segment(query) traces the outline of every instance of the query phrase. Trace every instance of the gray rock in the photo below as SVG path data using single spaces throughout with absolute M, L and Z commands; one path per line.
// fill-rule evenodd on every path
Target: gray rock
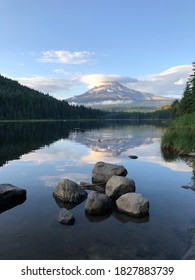
M 95 183 L 107 183 L 108 180 L 114 175 L 122 176 L 126 176 L 128 172 L 127 171 L 123 166 L 117 165 L 112 164 L 103 162 L 97 162 L 92 171 L 92 181 Z
M 63 181 L 59 182 L 53 193 L 53 196 L 65 202 L 74 203 L 78 203 L 84 200 L 87 196 L 87 192 L 83 190 L 83 188 L 76 183 L 68 179 L 64 179 Z
M 57 221 L 62 224 L 73 225 L 75 221 L 75 218 L 73 214 L 68 210 L 64 208 L 62 208 L 59 213 Z
M 19 204 L 20 204 L 26 200 L 26 190 L 15 186 L 10 184 L 0 184 L 0 212 L 7 210 Z
M 135 182 L 131 179 L 126 177 L 113 175 L 109 180 L 106 185 L 105 190 L 106 195 L 112 199 L 116 200 L 122 195 L 129 192 L 135 192 Z
M 149 214 L 149 200 L 142 195 L 137 193 L 127 193 L 121 196 L 116 200 L 116 204 L 119 210 L 130 215 L 134 217 L 143 217 Z
M 104 215 L 108 213 L 112 210 L 112 201 L 106 194 L 100 193 L 96 191 L 91 191 L 88 195 L 87 202 L 86 200 L 85 210 L 87 214 L 97 216 Z

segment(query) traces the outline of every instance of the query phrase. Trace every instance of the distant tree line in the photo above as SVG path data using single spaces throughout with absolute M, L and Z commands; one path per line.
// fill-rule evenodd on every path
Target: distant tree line
M 176 100 L 172 103 L 171 108 L 171 110 L 173 117 L 178 117 L 187 114 L 195 112 L 195 62 L 193 62 L 192 65 L 192 73 L 189 77 L 181 100 Z
M 155 110 L 146 112 L 135 111 L 129 112 L 109 112 L 106 114 L 106 118 L 111 119 L 126 119 L 139 121 L 144 120 L 166 120 L 171 118 L 170 106 L 169 105 L 165 105 Z
M 44 94 L 40 92 L 19 84 L 18 82 L 4 77 L 0 75 L 0 120 L 46 120 L 52 119 L 56 120 L 71 119 L 77 120 L 75 119 L 118 119 L 145 120 L 170 119 L 170 110 L 165 106 L 153 111 L 147 112 L 134 111 L 130 112 L 109 112 L 103 111 L 99 109 L 94 109 L 86 107 L 82 105 L 71 105 L 66 101 L 57 99 L 53 97 L 48 94 Z

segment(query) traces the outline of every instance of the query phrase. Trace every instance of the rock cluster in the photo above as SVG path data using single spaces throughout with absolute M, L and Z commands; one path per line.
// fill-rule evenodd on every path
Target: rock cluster
M 65 224 L 74 224 L 75 219 L 71 212 L 63 206 L 63 203 L 70 203 L 79 204 L 87 198 L 85 205 L 85 212 L 87 215 L 96 217 L 106 215 L 114 209 L 122 213 L 128 214 L 129 216 L 137 218 L 146 217 L 149 212 L 149 201 L 141 194 L 135 192 L 136 189 L 134 180 L 125 176 L 129 173 L 127 171 L 123 166 L 102 162 L 97 162 L 92 171 L 92 180 L 93 184 L 82 183 L 79 185 L 72 181 L 67 179 L 65 179 L 57 185 L 53 193 L 54 198 L 62 202 L 57 204 L 62 206 L 58 218 L 58 222 Z M 88 194 L 83 188 L 90 190 Z

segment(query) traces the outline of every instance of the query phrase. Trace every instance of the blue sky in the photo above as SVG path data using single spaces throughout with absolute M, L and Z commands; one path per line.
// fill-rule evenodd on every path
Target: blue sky
M 191 64 L 194 60 L 194 54 L 195 38 L 194 34 L 195 12 L 195 0 L 86 0 L 0 0 L 0 74 L 17 80 L 21 83 L 62 99 L 75 95 L 82 94 L 90 88 L 108 81 L 118 81 L 130 88 L 165 96 L 179 97 L 182 93 L 188 76 L 191 70 Z

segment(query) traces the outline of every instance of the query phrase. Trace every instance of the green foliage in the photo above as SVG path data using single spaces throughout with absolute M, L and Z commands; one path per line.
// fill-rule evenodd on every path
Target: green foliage
M 173 116 L 176 117 L 191 113 L 195 111 L 195 62 L 193 62 L 192 65 L 192 72 L 194 72 L 190 76 L 187 83 L 186 82 L 186 87 L 183 93 L 182 99 L 179 102 L 178 100 L 173 102 L 171 106 L 171 111 Z
M 179 154 L 184 155 L 190 152 L 195 151 L 195 112 L 193 112 L 180 117 L 173 121 L 172 126 L 172 127 L 168 129 L 161 139 L 161 149 L 164 155 L 168 152 L 173 151 Z
M 194 130 L 195 128 L 195 112 L 187 114 L 186 114 L 182 116 L 175 119 L 173 123 L 174 129 L 185 129 L 183 128 L 190 130 Z
M 179 101 L 177 100 L 172 103 L 171 108 L 171 112 L 172 116 L 177 118 L 172 122 L 172 127 L 168 129 L 166 133 L 162 136 L 161 141 L 161 149 L 164 159 L 168 159 L 169 155 L 174 153 L 181 155 L 185 155 L 191 152 L 195 151 L 195 63 L 192 63 L 193 70 L 193 74 L 190 76 L 185 88 L 182 99 Z

